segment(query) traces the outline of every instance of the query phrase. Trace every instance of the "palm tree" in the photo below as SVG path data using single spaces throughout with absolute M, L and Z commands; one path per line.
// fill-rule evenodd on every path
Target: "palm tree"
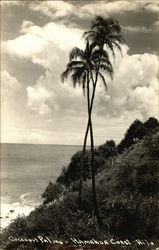
M 113 73 L 113 69 L 109 59 L 108 53 L 110 50 L 114 58 L 115 57 L 115 53 L 114 49 L 117 48 L 121 53 L 121 48 L 120 44 L 124 43 L 124 40 L 121 34 L 121 30 L 119 25 L 117 21 L 112 19 L 113 18 L 105 19 L 102 17 L 96 17 L 95 21 L 92 23 L 91 30 L 84 33 L 85 40 L 91 41 L 91 45 L 88 46 L 91 50 L 95 56 L 92 65 L 91 61 L 93 58 L 92 54 L 89 54 L 89 59 L 85 57 L 82 58 L 82 51 L 77 48 L 73 49 L 70 55 L 70 62 L 67 66 L 66 71 L 62 75 L 63 81 L 71 73 L 78 70 L 79 74 L 75 74 L 77 77 L 75 82 L 81 84 L 82 82 L 83 90 L 87 88 L 88 117 L 87 129 L 86 130 L 83 147 L 83 162 L 81 166 L 80 175 L 79 200 L 79 205 L 81 201 L 82 183 L 82 171 L 84 164 L 84 157 L 88 133 L 90 127 L 91 152 L 91 162 L 92 182 L 92 186 L 93 202 L 94 212 L 97 218 L 98 223 L 101 229 L 103 226 L 103 224 L 99 213 L 96 196 L 95 180 L 94 163 L 94 147 L 93 130 L 91 117 L 95 95 L 96 87 L 99 76 L 101 78 L 106 88 L 108 87 L 103 76 L 100 71 L 102 69 L 112 77 Z M 79 57 L 83 63 L 83 58 L 86 64 L 92 67 L 85 66 L 86 73 L 83 72 L 84 68 L 79 71 L 76 67 L 79 61 L 71 61 L 74 59 Z M 90 101 L 89 85 L 91 79 L 93 86 L 92 96 Z M 74 86 L 76 86 L 74 79 L 74 74 L 72 74 L 72 78 Z M 103 48 L 106 47 L 108 52 Z
M 107 52 L 107 56 L 109 59 L 108 54 L 109 50 L 112 54 L 115 59 L 115 53 L 114 49 L 116 48 L 118 50 L 122 53 L 120 44 L 122 44 L 125 42 L 123 37 L 121 33 L 121 29 L 119 24 L 118 21 L 111 18 L 106 19 L 100 16 L 97 16 L 94 21 L 93 21 L 91 26 L 91 30 L 84 32 L 84 36 L 86 40 L 90 40 L 92 44 L 94 47 L 96 46 L 100 47 L 100 50 L 101 56 L 99 55 L 100 56 L 102 61 L 102 54 Z M 90 107 L 90 108 L 92 112 L 94 98 L 95 96 L 96 86 L 98 79 L 98 70 L 97 72 L 92 95 Z M 87 130 L 86 137 L 87 139 L 90 123 L 89 125 L 89 120 L 87 124 Z M 101 64 L 100 57 L 98 60 L 98 67 Z M 104 50 L 104 46 L 105 46 L 107 50 Z
M 84 51 L 76 47 L 70 52 L 70 58 L 65 71 L 61 74 L 61 78 L 63 82 L 70 74 L 73 84 L 75 88 L 77 84 L 82 85 L 83 91 L 84 96 L 85 94 L 85 90 L 87 90 L 88 115 L 89 125 L 91 121 L 90 109 L 91 111 L 90 100 L 90 80 L 94 85 L 94 80 L 93 78 L 96 74 L 98 69 L 98 73 L 106 88 L 107 88 L 107 86 L 104 78 L 100 70 L 105 70 L 110 73 L 111 76 L 113 73 L 113 69 L 106 51 L 102 51 L 101 52 L 99 48 L 94 48 L 94 45 L 90 46 L 89 42 L 87 41 L 85 50 Z M 79 210 L 81 207 L 82 183 L 83 179 L 83 172 L 85 156 L 86 144 L 89 127 L 87 127 L 86 133 L 84 139 L 83 147 L 82 152 L 82 161 L 80 167 L 80 175 L 79 194 L 79 198 L 78 202 Z M 99 58 L 103 60 L 99 67 L 97 67 Z
M 92 77 L 93 85 L 93 91 L 91 99 L 91 103 L 89 105 L 89 117 L 87 125 L 86 133 L 85 137 L 87 141 L 88 130 L 89 132 L 89 126 L 90 128 L 91 150 L 91 158 L 92 180 L 92 186 L 93 202 L 95 214 L 96 215 L 99 226 L 101 228 L 103 227 L 103 223 L 100 216 L 98 208 L 96 194 L 95 182 L 95 178 L 94 153 L 94 148 L 93 131 L 91 117 L 94 99 L 95 95 L 96 87 L 99 75 L 99 70 L 104 60 L 102 56 L 107 53 L 104 49 L 105 46 L 112 54 L 114 58 L 115 57 L 115 53 L 114 48 L 118 49 L 121 53 L 121 48 L 120 44 L 124 43 L 124 40 L 121 33 L 121 29 L 117 21 L 111 18 L 107 19 L 104 18 L 99 16 L 100 17 L 96 17 L 95 21 L 92 23 L 91 30 L 84 33 L 84 37 L 88 40 L 90 40 L 93 47 L 99 47 L 99 51 L 98 60 L 96 66 L 96 73 L 94 82 Z M 107 73 L 108 73 L 112 76 L 112 72 L 109 72 L 109 68 L 105 69 Z M 107 58 L 109 58 L 108 55 Z M 106 83 L 105 84 L 107 87 Z

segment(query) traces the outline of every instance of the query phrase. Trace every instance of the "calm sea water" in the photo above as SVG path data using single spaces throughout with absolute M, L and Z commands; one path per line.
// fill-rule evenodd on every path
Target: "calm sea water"
M 50 181 L 54 182 L 58 176 L 61 172 L 63 166 L 67 166 L 73 154 L 78 151 L 81 150 L 81 146 L 46 145 L 14 144 L 2 144 L 1 147 L 1 198 L 2 205 L 1 216 L 1 227 L 5 227 L 10 221 L 18 215 L 24 214 L 28 214 L 33 208 L 41 202 L 41 194 L 44 192 L 45 188 Z

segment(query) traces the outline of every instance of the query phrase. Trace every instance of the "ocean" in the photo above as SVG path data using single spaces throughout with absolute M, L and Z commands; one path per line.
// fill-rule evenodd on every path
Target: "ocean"
M 26 144 L 11 144 L 5 143 L 1 145 L 1 227 L 3 228 L 7 226 L 11 221 L 19 215 L 27 215 L 37 206 L 42 202 L 41 195 L 44 191 L 47 185 L 50 181 L 54 182 L 61 172 L 63 166 L 67 166 L 73 154 L 78 151 L 82 149 L 82 146 L 48 145 Z

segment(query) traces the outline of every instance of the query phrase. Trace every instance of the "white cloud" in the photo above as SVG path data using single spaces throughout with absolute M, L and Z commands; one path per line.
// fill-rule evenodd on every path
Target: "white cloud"
M 71 130 L 66 131 L 64 129 L 60 131 L 52 130 L 34 129 L 27 128 L 23 129 L 22 129 L 18 127 L 7 127 L 7 126 L 3 128 L 2 141 L 12 143 L 12 142 L 23 143 L 27 143 L 40 144 L 38 143 L 45 144 L 74 145 L 81 144 L 83 139 L 83 133 L 76 132 L 72 132 Z
M 74 89 L 69 78 L 63 85 L 60 81 L 59 74 L 63 71 L 68 60 L 68 54 L 71 48 L 75 46 L 82 47 L 83 43 L 80 39 L 84 31 L 52 22 L 42 27 L 35 25 L 29 21 L 24 21 L 21 27 L 20 36 L 14 39 L 3 43 L 7 52 L 16 59 L 25 59 L 29 60 L 33 63 L 42 65 L 45 68 L 50 68 L 44 75 L 39 78 L 35 85 L 27 87 L 25 94 L 27 94 L 27 109 L 19 111 L 13 107 L 8 115 L 6 124 L 22 127 L 41 127 L 45 129 L 40 134 L 28 132 L 26 139 L 24 129 L 19 135 L 19 129 L 17 129 L 17 134 L 11 133 L 13 139 L 20 137 L 22 141 L 34 142 L 34 137 L 37 141 L 55 143 L 60 142 L 61 144 L 67 141 L 71 144 L 82 143 L 87 119 L 87 110 L 86 99 L 82 95 L 82 90 L 79 88 Z M 102 87 L 98 84 L 93 113 L 94 123 L 94 134 L 96 139 L 95 144 L 101 143 L 107 138 L 113 137 L 114 139 L 121 137 L 126 127 L 136 118 L 143 119 L 149 116 L 157 116 L 157 87 L 158 81 L 156 76 L 158 64 L 157 56 L 147 53 L 139 55 L 128 55 L 128 47 L 123 47 L 123 59 L 117 54 L 115 68 L 115 76 L 113 82 L 108 81 L 108 93 L 105 93 Z M 116 12 L 120 11 L 121 6 L 123 11 L 132 10 L 136 8 L 135 3 L 124 1 L 112 2 L 106 3 L 104 1 L 94 7 L 93 2 L 88 6 L 79 7 L 77 15 L 86 16 L 87 13 L 90 16 L 95 14 Z M 18 80 L 4 72 L 7 84 L 9 81 L 12 87 L 9 91 L 11 93 L 18 89 Z M 128 27 L 129 31 L 136 32 L 140 31 L 147 32 L 143 27 Z M 52 1 L 47 3 L 56 6 L 59 1 L 54 2 Z M 59 12 L 54 16 L 59 17 L 65 14 Z M 47 137 L 48 128 L 53 129 Z M 46 115 L 45 123 L 42 115 Z M 113 124 L 117 125 L 112 130 Z M 23 104 L 21 109 L 26 108 Z M 125 3 L 123 7 L 121 2 Z M 52 14 L 53 7 L 50 10 Z M 66 16 L 69 10 L 67 10 Z
M 48 16 L 54 18 L 52 19 L 59 17 L 63 17 L 67 15 L 73 11 L 73 5 L 64 1 L 44 1 L 42 2 L 37 4 L 33 2 L 33 3 L 30 4 L 30 8 L 34 11 L 38 11 Z
M 32 3 L 30 4 L 30 8 L 34 11 L 39 12 L 49 17 L 53 20 L 57 19 L 55 18 L 67 17 L 70 15 L 75 14 L 79 17 L 83 18 L 87 18 L 91 17 L 95 15 L 100 15 L 109 16 L 120 13 L 138 11 L 144 9 L 148 11 L 154 12 L 158 12 L 158 5 L 157 1 L 153 3 L 150 1 L 145 0 L 139 1 L 120 0 L 116 1 L 94 1 L 90 3 L 81 5 L 74 5 L 70 3 L 63 1 L 47 1 L 39 3 Z
M 155 79 L 152 79 L 149 85 L 150 86 L 140 86 L 135 88 L 133 92 L 132 90 L 132 95 L 129 97 L 127 105 L 128 103 L 130 110 L 136 109 L 137 110 L 142 114 L 142 117 L 147 118 L 153 115 L 155 115 L 157 118 L 158 110 L 158 94 L 156 88 L 158 84 L 157 78 L 153 78 Z
M 51 99 L 52 95 L 52 93 L 42 86 L 36 85 L 33 87 L 27 87 L 28 101 L 28 106 L 30 109 L 31 110 L 37 112 L 41 115 L 44 115 L 50 113 L 51 111 L 49 107 L 45 102 Z
M 2 100 L 6 102 L 10 100 L 9 99 L 21 88 L 21 85 L 17 79 L 9 74 L 7 71 L 2 71 L 1 74 L 1 86 Z
M 151 28 L 152 29 L 148 28 L 147 28 L 143 26 L 122 26 L 122 29 L 129 32 L 146 33 L 152 32 L 155 31 Z
M 1 81 L 3 85 L 3 87 L 7 89 L 11 89 L 15 90 L 20 88 L 20 86 L 21 86 L 19 82 L 16 78 L 12 76 L 6 71 L 2 71 L 1 74 Z
M 82 46 L 83 42 L 81 39 L 82 35 L 82 31 L 74 28 L 69 28 L 61 24 L 57 24 L 52 22 L 47 24 L 43 27 L 37 26 L 32 24 L 34 23 L 28 21 L 24 21 L 21 27 L 21 31 L 22 35 L 14 39 L 2 43 L 3 47 L 6 52 L 19 58 L 30 59 L 34 64 L 39 64 L 46 68 L 51 68 L 63 57 L 64 61 L 68 55 L 69 50 L 78 44 L 79 47 Z
M 121 14 L 125 12 L 133 12 L 145 9 L 148 11 L 154 12 L 158 12 L 159 6 L 157 2 L 155 2 L 152 4 L 151 5 L 151 1 L 144 0 L 140 1 L 130 1 L 120 0 L 118 1 L 111 1 L 107 2 L 103 1 L 99 1 L 98 4 L 96 1 L 91 3 L 92 4 L 86 4 L 82 6 L 79 10 L 77 14 L 78 15 L 82 17 L 86 16 L 88 17 L 96 15 L 100 15 L 109 16 L 114 15 L 119 13 Z
M 106 15 L 109 14 L 122 13 L 126 11 L 132 11 L 136 10 L 136 2 L 122 1 L 107 2 L 107 3 L 104 1 L 100 1 L 100 3 L 95 2 L 93 3 L 84 5 L 81 9 L 79 13 L 82 15 L 97 15 L 102 14 Z
M 0 5 L 3 6 L 7 6 L 5 7 L 12 6 L 21 5 L 22 3 L 22 1 L 15 1 L 11 0 L 13 1 L 9 0 L 4 1 L 6 0 L 2 0 L 1 2 L 0 0 Z
M 147 5 L 146 5 L 145 9 L 149 11 L 158 13 L 159 11 L 159 2 L 158 1 L 154 1 L 153 4 L 151 0 L 151 3 Z
M 63 85 L 60 79 L 60 69 L 58 73 L 59 74 L 54 74 L 54 73 L 50 71 L 46 71 L 45 75 L 40 77 L 37 81 L 35 85 L 31 87 L 31 86 L 27 87 L 28 104 L 28 108 L 31 110 L 36 112 L 42 115 L 49 114 L 51 111 L 53 115 L 54 114 L 61 112 L 62 116 L 65 112 L 65 115 L 71 114 L 82 113 L 84 108 L 81 106 L 83 106 L 84 98 L 82 94 L 82 89 L 77 86 L 76 88 L 73 88 L 72 84 L 70 80 L 67 80 Z
M 158 94 L 157 87 L 159 83 L 157 79 L 158 65 L 158 58 L 156 55 L 145 53 L 146 54 L 130 55 L 128 53 L 128 49 L 125 47 L 123 47 L 123 58 L 117 57 L 116 63 L 114 68 L 115 72 L 114 81 L 109 83 L 108 94 L 110 98 L 105 98 L 106 94 L 101 90 L 99 88 L 99 94 L 97 97 L 97 112 L 101 112 L 102 116 L 103 115 L 109 114 L 109 116 L 119 117 L 124 115 L 128 119 L 134 119 L 138 117 L 140 119 L 145 119 L 152 115 L 157 117 L 158 113 Z
M 114 139 L 118 142 L 127 128 L 132 121 L 137 118 L 143 120 L 147 119 L 150 115 L 157 117 L 158 107 L 158 80 L 156 75 L 158 66 L 157 56 L 148 53 L 136 55 L 128 55 L 128 49 L 125 45 L 123 48 L 123 58 L 117 56 L 115 66 L 115 76 L 113 82 L 108 81 L 108 92 L 106 93 L 102 85 L 98 83 L 93 112 L 93 124 L 95 140 L 96 145 L 103 143 L 107 139 Z M 87 109 L 86 98 L 83 97 L 81 88 L 74 88 L 69 80 L 62 84 L 59 78 L 59 71 L 57 75 L 51 71 L 47 71 L 44 75 L 39 78 L 35 85 L 27 87 L 28 101 L 28 110 L 34 111 L 32 116 L 26 115 L 26 122 L 23 124 L 24 130 L 17 129 L 16 131 L 5 128 L 3 136 L 4 140 L 22 142 L 37 143 L 82 144 L 87 120 Z M 14 121 L 12 126 L 19 123 L 20 116 L 15 124 L 16 115 L 12 112 Z M 45 122 L 41 115 L 46 115 Z M 6 124 L 10 124 L 10 116 Z M 36 130 L 30 129 L 35 128 Z
M 21 118 L 25 112 L 24 109 L 23 103 L 25 99 L 24 95 L 23 97 L 23 92 L 21 83 L 13 76 L 9 74 L 10 73 L 6 71 L 2 71 L 1 74 L 1 135 L 3 139 L 5 135 L 6 137 L 6 134 L 3 129 L 4 128 L 7 126 L 13 125 L 14 123 L 18 123 Z M 22 109 L 22 112 L 20 116 L 19 114 L 19 110 Z
M 115 74 L 113 82 L 108 81 L 108 92 L 106 93 L 102 84 L 98 83 L 96 93 L 93 114 L 93 118 L 95 125 L 95 136 L 99 136 L 98 132 L 100 127 L 103 132 L 106 125 L 107 127 L 110 120 L 110 128 L 114 123 L 114 119 L 118 123 L 125 124 L 125 127 L 129 125 L 135 118 L 146 120 L 149 116 L 153 116 L 157 117 L 158 111 L 158 82 L 157 77 L 158 63 L 158 59 L 156 55 L 145 53 L 146 54 L 128 55 L 128 46 L 123 46 L 123 58 L 117 54 L 114 68 Z M 83 97 L 81 88 L 73 88 L 70 78 L 63 85 L 60 81 L 59 76 L 61 72 L 59 68 L 56 75 L 51 71 L 47 71 L 45 75 L 41 77 L 34 86 L 28 88 L 28 102 L 29 108 L 37 112 L 37 113 L 46 114 L 43 110 L 44 105 L 47 105 L 51 112 L 51 116 L 49 116 L 49 121 L 56 119 L 60 119 L 65 120 L 64 124 L 72 124 L 70 128 L 78 129 L 84 125 L 79 124 L 79 116 L 82 123 L 86 124 L 87 118 L 87 109 L 86 98 Z M 113 135 L 117 138 L 117 133 Z M 107 137 L 110 135 L 105 132 Z M 102 138 L 97 139 L 102 141 Z

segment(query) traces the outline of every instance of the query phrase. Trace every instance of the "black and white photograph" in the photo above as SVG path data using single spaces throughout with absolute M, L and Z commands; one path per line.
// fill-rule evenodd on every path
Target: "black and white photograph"
M 159 222 L 158 202 L 159 164 L 159 0 L 11 0 L 0 0 L 1 18 L 1 148 L 0 152 L 1 164 L 1 200 L 0 227 L 1 231 L 0 250 L 123 250 L 134 250 L 138 249 L 147 250 L 158 250 Z

